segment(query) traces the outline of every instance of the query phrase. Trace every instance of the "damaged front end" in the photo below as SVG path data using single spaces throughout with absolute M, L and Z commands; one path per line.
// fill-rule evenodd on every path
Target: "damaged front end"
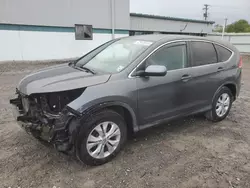
M 77 116 L 67 105 L 68 104 L 77 98 L 83 93 L 84 89 L 74 89 L 76 90 L 58 92 L 37 94 L 33 94 L 28 96 L 21 93 L 17 90 L 17 97 L 10 100 L 10 102 L 14 109 L 13 113 L 14 113 L 16 119 L 21 126 L 23 128 L 29 133 L 30 133 L 37 138 L 54 144 L 58 150 L 66 152 L 71 150 L 73 142 L 73 138 L 72 137 L 74 133 L 71 132 L 69 127 L 70 123 L 73 127 L 77 118 L 73 118 Z

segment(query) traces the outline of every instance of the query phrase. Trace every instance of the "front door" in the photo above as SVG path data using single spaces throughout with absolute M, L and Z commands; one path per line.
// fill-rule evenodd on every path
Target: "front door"
M 187 46 L 185 42 L 179 42 L 166 45 L 162 47 L 157 50 L 151 55 L 138 67 L 137 71 L 145 69 L 148 65 L 163 65 L 167 67 L 167 74 L 164 76 L 137 77 L 136 81 L 138 92 L 138 104 L 139 124 L 142 125 L 155 122 L 162 119 L 169 118 L 180 115 L 184 113 L 192 107 L 192 103 L 190 103 L 190 96 L 192 93 L 192 88 L 189 88 L 190 70 L 188 66 Z

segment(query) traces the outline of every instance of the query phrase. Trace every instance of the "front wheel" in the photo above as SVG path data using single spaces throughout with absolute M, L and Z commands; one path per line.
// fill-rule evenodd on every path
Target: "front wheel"
M 208 119 L 212 121 L 217 122 L 222 120 L 227 117 L 228 114 L 231 108 L 233 100 L 233 96 L 231 90 L 227 87 L 222 87 L 218 93 L 216 94 L 212 103 L 212 109 L 205 114 L 207 118 Z
M 122 116 L 114 111 L 110 110 L 104 110 L 95 114 L 81 126 L 81 129 L 77 139 L 77 150 L 78 148 L 77 156 L 80 161 L 88 165 L 100 165 L 105 163 L 109 161 L 117 155 L 126 141 L 127 137 L 127 127 L 125 122 Z

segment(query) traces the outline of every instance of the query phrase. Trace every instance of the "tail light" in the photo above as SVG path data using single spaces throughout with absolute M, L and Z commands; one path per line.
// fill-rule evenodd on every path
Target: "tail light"
M 241 56 L 240 58 L 240 62 L 239 60 L 238 68 L 242 68 L 243 64 L 243 61 Z

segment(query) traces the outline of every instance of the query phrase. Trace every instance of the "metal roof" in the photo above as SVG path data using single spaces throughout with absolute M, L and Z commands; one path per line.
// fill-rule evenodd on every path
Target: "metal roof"
M 216 22 L 212 21 L 199 20 L 191 19 L 182 18 L 170 17 L 165 16 L 153 15 L 146 14 L 136 13 L 130 13 L 130 16 L 136 17 L 149 18 L 156 19 L 167 20 L 180 21 L 187 22 L 200 23 L 209 24 L 213 24 Z

